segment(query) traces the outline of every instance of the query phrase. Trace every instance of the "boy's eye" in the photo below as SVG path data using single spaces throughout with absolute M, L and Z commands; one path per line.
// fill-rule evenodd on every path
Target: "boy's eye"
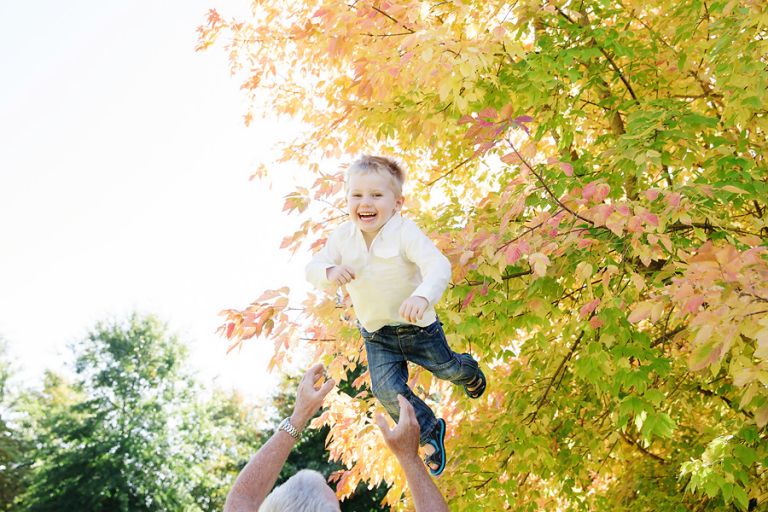
M 371 195 L 373 195 L 373 197 L 380 197 L 383 195 L 380 193 L 375 193 Z
M 358 193 L 354 193 L 353 192 L 352 197 L 356 198 L 360 198 L 361 196 L 362 195 Z

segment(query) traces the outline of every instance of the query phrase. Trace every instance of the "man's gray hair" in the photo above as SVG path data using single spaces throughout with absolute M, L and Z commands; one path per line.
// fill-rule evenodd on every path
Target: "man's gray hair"
M 322 493 L 327 486 L 324 476 L 316 471 L 304 469 L 296 473 L 281 485 L 275 488 L 267 497 L 258 512 L 339 512 L 340 508 L 337 501 L 334 505 L 328 498 L 328 493 Z

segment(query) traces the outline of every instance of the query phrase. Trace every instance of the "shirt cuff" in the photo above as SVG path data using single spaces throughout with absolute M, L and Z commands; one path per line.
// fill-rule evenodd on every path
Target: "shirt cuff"
M 336 266 L 331 264 L 316 264 L 314 265 L 308 266 L 306 270 L 307 280 L 315 286 L 319 288 L 325 288 L 333 284 L 327 279 L 327 269 Z
M 425 298 L 428 302 L 430 306 L 434 306 L 439 300 L 442 294 L 442 290 L 435 290 L 434 287 L 428 285 L 423 283 L 413 291 L 410 296 L 412 297 L 417 296 Z

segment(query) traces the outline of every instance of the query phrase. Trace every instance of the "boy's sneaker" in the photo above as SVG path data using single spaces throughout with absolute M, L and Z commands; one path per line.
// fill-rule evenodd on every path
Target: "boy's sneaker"
M 444 441 L 446 426 L 445 421 L 440 417 L 426 444 L 431 445 L 434 449 L 433 453 L 425 457 L 424 461 L 431 475 L 436 477 L 440 475 L 445 468 L 446 462 L 446 454 Z
M 478 367 L 478 372 L 474 379 L 470 382 L 464 385 L 464 389 L 466 393 L 470 398 L 475 399 L 480 398 L 483 394 L 486 388 L 487 383 L 486 378 L 483 372 Z

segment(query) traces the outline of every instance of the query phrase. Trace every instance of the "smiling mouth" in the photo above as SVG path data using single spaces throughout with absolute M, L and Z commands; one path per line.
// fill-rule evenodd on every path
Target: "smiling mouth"
M 363 220 L 370 220 L 376 217 L 377 214 L 375 213 L 361 213 L 357 215 Z

